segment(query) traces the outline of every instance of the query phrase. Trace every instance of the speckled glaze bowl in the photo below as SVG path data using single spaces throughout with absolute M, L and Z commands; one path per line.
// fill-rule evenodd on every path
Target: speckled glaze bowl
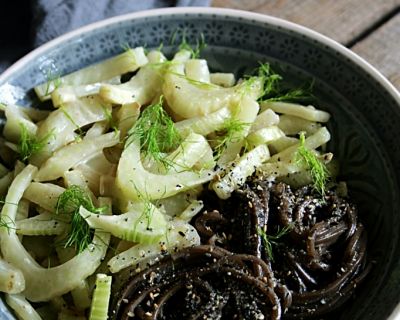
M 360 215 L 369 232 L 369 256 L 375 262 L 373 270 L 355 296 L 335 318 L 373 320 L 394 318 L 400 313 L 396 307 L 400 299 L 400 250 L 399 239 L 400 221 L 399 208 L 400 154 L 400 96 L 391 84 L 370 65 L 359 57 L 339 44 L 309 29 L 272 17 L 241 11 L 200 8 L 180 8 L 155 10 L 121 16 L 87 26 L 50 42 L 29 54 L 3 73 L 0 78 L 0 100 L 13 101 L 23 104 L 29 104 L 33 96 L 31 88 L 45 80 L 47 72 L 67 73 L 121 52 L 126 45 L 156 47 L 163 43 L 166 51 L 172 52 L 171 38 L 175 35 L 180 36 L 184 31 L 190 43 L 194 43 L 202 32 L 208 45 L 204 54 L 213 70 L 230 71 L 240 74 L 254 68 L 258 61 L 268 61 L 283 75 L 286 81 L 296 84 L 315 79 L 314 87 L 321 108 L 326 109 L 334 116 L 329 128 L 333 137 L 329 147 L 340 161 L 341 167 L 340 172 L 342 179 L 347 181 L 352 196 L 360 207 Z M 0 301 L 0 319 L 14 319 L 12 315 Z

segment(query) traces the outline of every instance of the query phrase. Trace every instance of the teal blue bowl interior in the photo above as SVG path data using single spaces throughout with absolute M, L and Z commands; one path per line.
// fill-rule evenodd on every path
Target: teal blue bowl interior
M 163 42 L 166 52 L 173 53 L 174 47 L 170 42 L 174 34 L 178 40 L 184 31 L 189 43 L 194 43 L 202 33 L 208 45 L 203 54 L 212 70 L 232 72 L 241 74 L 255 67 L 258 61 L 269 62 L 282 74 L 288 83 L 303 84 L 314 79 L 314 91 L 319 100 L 319 107 L 328 110 L 333 116 L 329 126 L 333 138 L 329 146 L 339 161 L 341 179 L 347 181 L 351 195 L 359 207 L 359 215 L 366 225 L 369 236 L 369 258 L 375 262 L 372 271 L 360 288 L 356 291 L 356 295 L 335 318 L 340 319 L 386 319 L 392 312 L 400 299 L 399 192 L 400 168 L 400 98 L 385 80 L 364 62 L 339 45 L 311 31 L 283 21 L 264 16 L 231 10 L 193 9 L 154 11 L 122 17 L 70 35 L 50 44 L 22 60 L 0 78 L 0 93 L 6 84 L 21 88 L 24 94 L 18 96 L 19 103 L 29 105 L 33 98 L 32 87 L 44 81 L 49 70 L 62 74 L 67 73 L 122 52 L 126 46 L 135 47 L 144 45 L 149 48 L 157 47 Z M 4 305 L 0 305 L 0 319 L 14 319 Z

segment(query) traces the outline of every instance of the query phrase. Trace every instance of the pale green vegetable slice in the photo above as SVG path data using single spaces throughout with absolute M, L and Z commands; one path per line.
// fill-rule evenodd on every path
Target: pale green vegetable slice
M 145 195 L 149 200 L 165 198 L 186 190 L 187 190 L 211 180 L 214 176 L 214 172 L 209 170 L 203 170 L 199 172 L 187 171 L 173 174 L 163 175 L 154 174 L 149 172 L 144 169 L 141 161 L 139 143 L 135 140 L 125 148 L 122 154 L 118 165 L 116 183 L 124 197 L 130 200 L 140 200 L 140 195 Z
M 185 73 L 188 78 L 197 81 L 206 83 L 210 83 L 210 73 L 208 67 L 207 61 L 204 59 L 191 59 L 185 62 Z
M 233 114 L 233 118 L 229 121 L 228 121 L 226 130 L 228 130 L 227 136 L 229 136 L 223 146 L 222 151 L 217 162 L 218 165 L 225 165 L 230 162 L 237 158 L 240 152 L 244 145 L 244 139 L 248 134 L 250 130 L 252 124 L 255 120 L 259 111 L 259 104 L 252 98 L 248 96 L 243 96 L 237 103 L 237 111 Z M 229 133 L 229 128 L 232 127 L 239 126 L 240 129 Z M 224 141 L 225 137 L 221 140 Z
M 80 98 L 92 95 L 98 94 L 103 83 L 104 84 L 114 84 L 112 85 L 120 84 L 120 75 L 111 79 L 96 83 L 80 85 L 76 86 L 63 86 L 56 89 L 51 93 L 51 97 L 54 107 L 58 107 L 66 103 L 72 102 L 77 100 Z
M 230 164 L 229 166 L 222 170 L 221 175 L 220 173 L 221 178 L 211 184 L 212 187 L 220 199 L 225 199 L 229 198 L 232 192 L 239 187 L 244 184 L 247 178 L 256 171 L 256 168 L 269 158 L 269 154 L 268 147 L 264 145 L 261 145 L 246 153 L 238 159 Z
M 200 238 L 195 228 L 189 224 L 179 219 L 177 219 L 170 222 L 166 231 L 166 232 L 159 242 L 154 244 L 138 244 L 133 246 L 127 250 L 115 256 L 109 260 L 108 265 L 111 272 L 114 273 L 118 272 L 123 269 L 131 266 L 135 266 L 137 272 L 139 272 L 148 266 L 154 264 L 161 258 L 163 254 L 170 252 L 171 253 L 177 252 L 183 248 L 200 245 Z
M 175 128 L 182 134 L 186 134 L 191 131 L 195 133 L 200 134 L 205 136 L 215 131 L 223 129 L 224 125 L 228 119 L 230 119 L 233 115 L 235 113 L 237 104 L 233 104 L 230 106 L 224 107 L 216 111 L 206 115 L 193 117 L 193 118 L 183 120 L 175 123 Z
M 103 134 L 107 132 L 109 128 L 110 121 L 103 120 L 95 123 L 92 126 L 86 133 L 84 139 L 92 138 Z
M 89 225 L 92 228 L 103 230 L 110 233 L 114 236 L 124 240 L 140 243 L 153 243 L 158 241 L 165 233 L 167 226 L 167 222 L 164 215 L 151 203 L 138 203 L 135 211 L 127 212 L 119 215 L 107 216 L 92 213 L 81 207 L 79 212 Z
M 47 183 L 31 182 L 23 194 L 24 198 L 38 205 L 42 208 L 54 214 L 56 206 L 58 197 L 65 191 L 65 189 L 57 185 L 51 183 Z
M 191 202 L 189 206 L 178 216 L 179 218 L 180 219 L 186 222 L 188 222 L 202 210 L 204 206 L 203 201 L 199 200 L 193 200 L 195 201 Z
M 256 118 L 251 127 L 250 132 L 254 132 L 267 127 L 279 125 L 278 124 L 280 121 L 280 117 L 275 112 L 270 109 L 268 109 L 264 111 L 259 113 Z
M 299 132 L 304 132 L 308 135 L 315 133 L 321 126 L 321 125 L 315 122 L 303 119 L 295 116 L 287 115 L 281 115 L 280 117 L 280 121 L 278 125 L 279 128 L 287 135 L 295 135 L 301 133 Z
M 265 144 L 278 139 L 285 136 L 285 134 L 281 129 L 276 126 L 270 126 L 272 127 L 268 127 L 260 129 L 254 132 L 249 134 L 246 139 L 250 146 L 251 147 L 257 146 L 263 144 Z
M 261 103 L 261 108 L 263 111 L 267 109 L 271 109 L 276 112 L 290 115 L 298 117 L 307 120 L 317 122 L 326 122 L 330 119 L 330 114 L 324 111 L 315 109 L 313 106 L 303 106 L 298 104 L 283 102 L 271 102 L 267 101 Z
M 216 85 L 224 87 L 230 87 L 234 86 L 235 82 L 236 82 L 235 77 L 233 73 L 211 73 L 210 76 L 210 82 Z
M 22 272 L 6 261 L 0 258 L 0 292 L 5 292 L 11 294 L 21 293 L 25 288 L 25 280 Z
M 169 106 L 174 113 L 185 119 L 200 116 L 206 115 L 226 106 L 233 100 L 238 100 L 245 95 L 255 101 L 262 93 L 263 87 L 263 80 L 260 78 L 255 78 L 255 81 L 249 82 L 243 82 L 231 88 L 225 88 L 206 83 L 195 83 L 184 76 L 174 73 L 166 73 L 165 80 L 163 86 L 163 93 Z
M 77 133 L 74 131 L 79 131 L 81 127 L 85 126 L 92 123 L 100 121 L 107 120 L 107 110 L 110 111 L 111 106 L 107 105 L 100 98 L 93 96 L 89 96 L 64 105 L 60 108 L 52 112 L 40 125 L 37 131 L 38 140 L 50 135 L 49 139 L 42 150 L 30 158 L 31 163 L 39 166 L 52 155 L 53 152 L 59 148 L 73 141 L 77 138 Z
M 7 304 L 11 307 L 17 316 L 19 320 L 43 320 L 40 316 L 32 306 L 26 299 L 23 294 L 6 294 L 5 296 Z
M 93 295 L 93 299 L 90 312 L 89 320 L 108 320 L 108 309 L 111 293 L 111 289 L 112 277 L 104 274 L 97 274 L 96 279 L 96 286 Z
M 0 105 L 5 110 L 5 114 L 6 120 L 3 130 L 3 134 L 6 139 L 11 142 L 18 143 L 21 137 L 21 126 L 25 126 L 24 127 L 26 131 L 29 136 L 35 136 L 37 131 L 37 125 L 29 118 L 27 114 L 23 112 L 22 108 L 13 105 L 9 105 L 5 106 L 4 105 Z
M 114 57 L 78 70 L 74 72 L 59 78 L 53 80 L 51 79 L 47 82 L 35 87 L 35 91 L 39 98 L 42 100 L 48 99 L 56 87 L 68 85 L 75 86 L 100 82 L 128 72 L 136 71 L 141 66 L 148 62 L 142 47 L 139 47 L 134 49 L 130 49 L 123 53 Z
M 35 178 L 36 181 L 47 181 L 54 180 L 62 176 L 64 172 L 79 164 L 88 160 L 99 151 L 101 151 L 105 148 L 113 146 L 119 143 L 119 135 L 112 132 L 89 139 L 85 139 L 75 143 L 70 144 L 56 151 L 53 156 L 46 161 L 41 167 Z
M 315 149 L 321 146 L 329 141 L 331 136 L 327 128 L 323 127 L 318 129 L 314 134 L 306 138 L 304 145 L 307 149 Z M 290 161 L 288 160 L 294 161 L 293 157 L 296 153 L 298 149 L 299 143 L 295 144 L 297 145 L 293 145 L 282 151 L 272 156 L 268 162 L 283 161 Z
M 121 106 L 117 113 L 117 125 L 120 132 L 120 138 L 123 142 L 126 137 L 128 132 L 132 127 L 138 118 L 140 114 L 140 110 L 141 108 L 139 104 L 137 103 L 133 103 L 129 104 L 125 104 Z
M 154 98 L 158 96 L 161 92 L 163 78 L 159 70 L 152 65 L 148 64 L 140 68 L 136 75 L 131 78 L 128 82 L 119 85 L 103 84 L 100 89 L 99 94 L 104 100 L 114 104 L 129 104 L 135 102 L 139 103 L 141 105 L 150 103 Z M 162 54 L 158 55 L 152 53 L 151 63 L 161 63 L 166 60 Z
M 184 140 L 175 151 L 165 157 L 165 162 L 169 164 L 167 167 L 156 162 L 152 165 L 158 168 L 153 168 L 153 172 L 166 174 L 164 173 L 172 174 L 177 173 L 189 170 L 204 156 L 209 152 L 211 148 L 206 139 L 201 135 L 194 133 L 190 133 Z
M 276 140 L 272 141 L 269 143 L 269 147 L 271 154 L 279 153 L 280 152 L 290 147 L 299 143 L 299 141 L 297 138 L 284 136 L 284 137 L 279 138 Z
M 78 286 L 82 281 L 94 272 L 100 264 L 107 250 L 110 237 L 108 233 L 96 230 L 94 236 L 92 243 L 82 252 L 67 262 L 58 266 L 50 268 L 43 268 L 34 260 L 22 245 L 13 229 L 8 230 L 1 227 L 0 232 L 1 249 L 5 260 L 21 270 L 25 278 L 26 286 L 24 293 L 25 297 L 33 302 L 46 301 L 66 293 Z M 14 221 L 15 219 L 17 208 L 13 203 L 18 203 L 37 170 L 34 166 L 28 165 L 14 180 L 7 195 L 5 204 L 2 211 L 2 215 Z
M 39 215 L 26 219 L 16 221 L 15 226 L 18 235 L 24 235 L 41 236 L 52 235 L 61 235 L 66 231 L 67 227 L 66 223 L 58 219 L 54 219 L 54 216 L 47 214 L 39 214 Z

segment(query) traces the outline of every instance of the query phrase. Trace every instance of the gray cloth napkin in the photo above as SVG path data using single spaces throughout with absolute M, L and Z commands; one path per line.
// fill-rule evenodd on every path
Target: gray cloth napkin
M 3 33 L 13 30 L 17 33 L 15 37 L 8 37 L 4 36 L 0 33 L 0 47 L 0 73 L 7 67 L 19 58 L 34 48 L 58 36 L 87 24 L 118 15 L 133 12 L 156 8 L 180 6 L 209 6 L 212 0 L 95 0 L 23 0 L 24 3 L 20 3 L 13 5 L 11 1 L 9 7 L 0 14 L 0 18 L 3 18 L 2 23 L 7 25 L 7 30 L 2 28 Z M 15 22 L 15 26 L 11 25 Z

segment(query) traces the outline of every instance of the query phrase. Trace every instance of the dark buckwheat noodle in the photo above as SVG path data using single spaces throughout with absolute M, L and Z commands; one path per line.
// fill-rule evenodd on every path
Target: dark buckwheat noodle
M 235 254 L 223 249 L 213 246 L 203 245 L 197 247 L 185 249 L 166 258 L 158 264 L 153 266 L 131 278 L 119 297 L 114 310 L 114 318 L 119 319 L 240 319 L 281 319 L 281 313 L 280 296 L 287 295 L 286 300 L 290 298 L 290 293 L 283 291 L 275 292 L 276 283 L 269 265 L 259 258 L 246 254 Z M 261 275 L 254 275 L 255 265 L 261 269 Z
M 366 257 L 366 233 L 362 224 L 358 219 L 356 207 L 330 189 L 323 198 L 308 185 L 293 192 L 289 185 L 282 183 L 273 184 L 259 179 L 253 179 L 224 202 L 207 190 L 202 197 L 205 204 L 205 211 L 197 215 L 192 222 L 199 234 L 203 245 L 185 249 L 166 258 L 138 274 L 133 274 L 125 284 L 114 304 L 113 319 L 282 319 L 295 319 L 318 318 L 334 311 L 349 299 L 370 270 Z M 269 240 L 269 251 L 266 245 Z

